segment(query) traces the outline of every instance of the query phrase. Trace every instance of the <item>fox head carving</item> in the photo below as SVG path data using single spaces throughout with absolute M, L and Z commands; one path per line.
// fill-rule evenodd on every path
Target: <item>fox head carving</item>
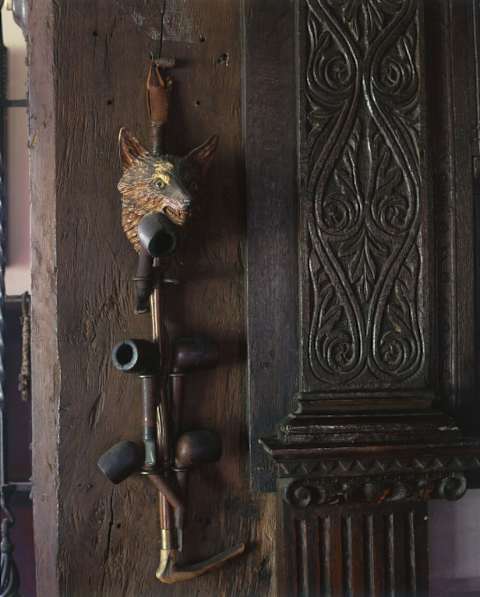
M 119 151 L 124 174 L 117 187 L 122 195 L 122 225 L 127 237 L 138 253 L 141 249 L 137 229 L 142 216 L 156 212 L 162 213 L 177 226 L 183 226 L 190 216 L 195 194 L 213 159 L 218 143 L 218 137 L 214 136 L 182 158 L 171 155 L 154 156 L 144 148 L 138 140 L 122 127 L 119 136 Z

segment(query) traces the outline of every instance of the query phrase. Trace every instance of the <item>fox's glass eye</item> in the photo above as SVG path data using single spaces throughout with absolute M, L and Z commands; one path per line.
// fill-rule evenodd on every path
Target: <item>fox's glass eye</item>
M 164 189 L 166 187 L 166 183 L 162 180 L 160 179 L 155 182 L 156 187 L 160 189 Z

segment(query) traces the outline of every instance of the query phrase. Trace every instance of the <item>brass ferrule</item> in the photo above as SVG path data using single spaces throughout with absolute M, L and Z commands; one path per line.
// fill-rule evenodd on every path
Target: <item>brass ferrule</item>
M 160 543 L 162 551 L 169 551 L 173 550 L 180 551 L 182 550 L 182 530 L 177 528 L 173 528 L 169 529 L 161 528 L 161 534 Z

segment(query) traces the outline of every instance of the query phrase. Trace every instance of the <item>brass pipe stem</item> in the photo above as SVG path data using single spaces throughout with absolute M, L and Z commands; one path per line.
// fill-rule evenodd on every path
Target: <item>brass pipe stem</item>
M 159 259 L 155 258 L 153 261 L 153 271 L 152 273 L 154 277 L 153 288 L 150 298 L 152 330 L 152 340 L 159 344 L 160 359 L 162 359 L 162 340 L 161 317 L 162 308 L 161 301 L 161 292 L 160 288 L 161 280 L 159 280 Z
M 181 510 L 184 508 L 182 499 L 172 487 L 170 483 L 164 478 L 160 475 L 156 474 L 147 475 L 149 479 L 165 497 L 170 505 L 176 510 Z
M 159 258 L 153 259 L 153 269 L 154 283 L 152 292 L 150 298 L 150 305 L 152 332 L 152 340 L 158 345 L 159 363 L 159 382 L 157 391 L 159 395 L 157 402 L 157 443 L 159 455 L 159 460 L 161 460 L 164 468 L 168 468 L 170 462 L 169 427 L 169 412 L 166 393 L 162 385 L 164 377 L 165 360 L 162 324 L 162 305 L 161 280 L 159 264 Z
M 153 471 L 157 465 L 156 425 L 156 376 L 152 375 L 142 375 L 143 418 L 143 438 L 145 449 L 144 471 Z
M 157 487 L 159 502 L 159 514 L 162 546 L 167 550 L 181 548 L 181 539 L 176 529 L 174 512 L 167 498 L 168 490 L 163 483 L 158 483 L 161 478 L 153 476 L 151 480 Z M 150 299 L 152 334 L 153 341 L 158 344 L 160 372 L 159 377 L 161 384 L 164 377 L 165 359 L 162 332 L 162 307 L 161 282 L 159 268 L 159 259 L 155 258 L 153 262 L 153 268 L 154 284 Z M 167 393 L 162 386 L 157 388 L 160 395 L 157 405 L 156 417 L 157 421 L 157 444 L 160 458 L 163 462 L 163 472 L 167 479 L 170 472 L 169 411 L 167 401 Z M 180 510 L 184 510 L 182 505 Z M 168 496 L 173 499 L 172 495 Z

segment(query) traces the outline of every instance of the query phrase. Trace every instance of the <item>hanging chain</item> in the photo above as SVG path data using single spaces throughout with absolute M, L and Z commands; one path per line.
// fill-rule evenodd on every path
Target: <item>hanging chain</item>
M 30 303 L 30 296 L 26 291 L 22 297 L 21 331 L 22 342 L 21 366 L 18 381 L 18 389 L 23 401 L 28 401 L 30 397 L 31 381 L 31 326 Z

